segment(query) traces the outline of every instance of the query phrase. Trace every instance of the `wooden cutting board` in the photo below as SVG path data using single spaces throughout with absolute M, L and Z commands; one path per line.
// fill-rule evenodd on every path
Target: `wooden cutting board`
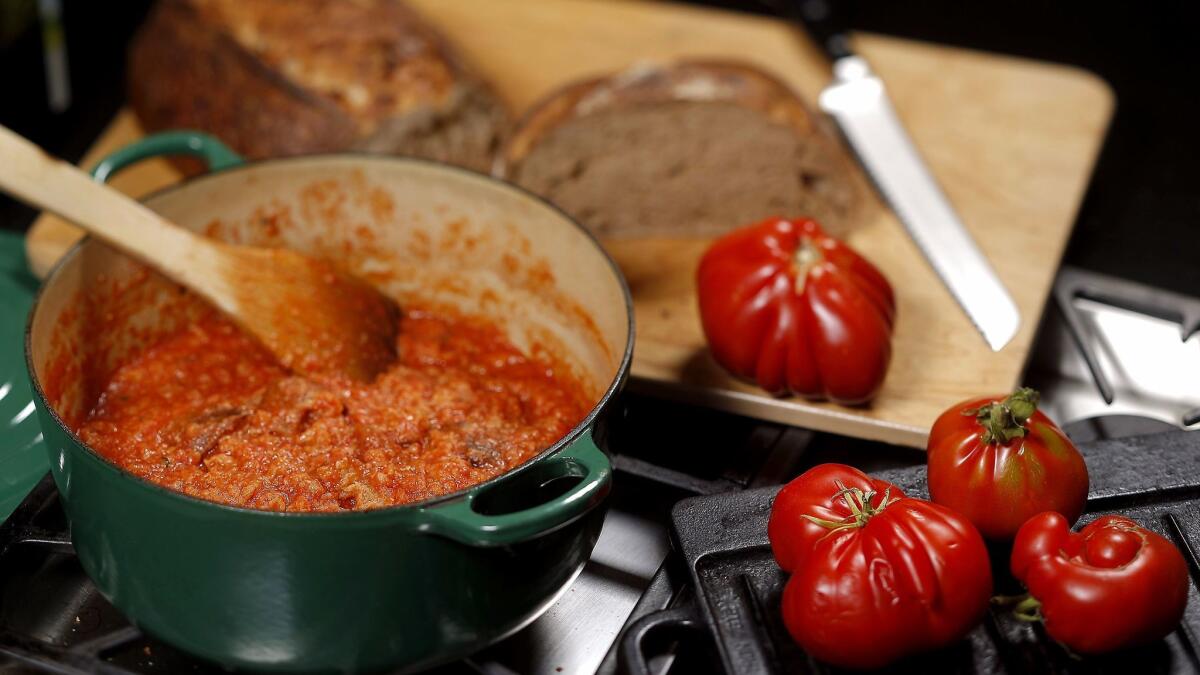
M 606 243 L 628 278 L 636 302 L 637 340 L 632 386 L 640 390 L 799 426 L 922 448 L 933 420 L 948 405 L 977 394 L 1007 391 L 1017 384 L 1113 107 L 1112 93 L 1096 76 L 1074 68 L 862 34 L 855 43 L 886 82 L 900 116 L 954 204 L 1015 298 L 1023 319 L 1016 338 L 999 353 L 992 353 L 887 209 L 850 233 L 849 242 L 879 266 L 895 285 L 899 303 L 892 365 L 882 392 L 870 406 L 858 408 L 771 397 L 726 375 L 708 356 L 698 320 L 693 283 L 694 267 L 707 242 L 698 240 L 628 240 Z M 409 0 L 450 36 L 518 113 L 557 87 L 574 79 L 622 69 L 640 60 L 680 57 L 730 57 L 756 63 L 780 76 L 811 102 L 829 79 L 826 63 L 793 27 L 779 21 L 663 3 L 611 0 Z M 27 238 L 30 264 L 41 275 L 79 234 L 70 225 L 43 216 Z M 137 196 L 180 178 L 167 163 L 153 160 L 124 173 L 113 184 Z M 131 114 L 122 111 L 83 162 L 85 166 L 142 134 Z

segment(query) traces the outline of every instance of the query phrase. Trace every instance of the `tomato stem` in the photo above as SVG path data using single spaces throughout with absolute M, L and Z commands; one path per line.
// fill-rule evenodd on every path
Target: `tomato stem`
M 824 256 L 817 246 L 807 237 L 802 237 L 798 247 L 793 255 L 793 267 L 795 274 L 794 290 L 797 295 L 803 293 L 810 271 L 817 265 L 824 260 Z
M 1039 622 L 1044 620 L 1040 612 L 1041 603 L 1030 594 L 1026 593 L 1018 596 L 996 596 L 991 599 L 992 604 L 1002 607 L 1011 607 L 1013 617 L 1019 620 L 1029 622 Z
M 890 496 L 890 487 L 886 489 L 878 505 L 871 505 L 878 492 L 874 491 L 865 492 L 861 489 L 856 487 L 847 488 L 840 482 L 836 482 L 839 491 L 833 495 L 833 499 L 840 497 L 844 500 L 851 514 L 838 521 L 823 519 L 810 515 L 802 516 L 809 521 L 830 530 L 829 534 L 843 530 L 864 527 L 871 518 L 881 512 L 891 503 L 895 501 Z
M 994 402 L 976 409 L 963 410 L 963 414 L 974 416 L 984 429 L 982 440 L 985 444 L 1004 444 L 1025 436 L 1028 432 L 1026 424 L 1036 411 L 1040 396 L 1036 390 L 1026 387 L 1021 387 L 1002 401 Z
M 1036 598 L 1029 596 L 1014 607 L 1013 612 L 1014 617 L 1022 621 L 1035 622 L 1042 621 L 1043 618 L 1040 612 L 1041 604 Z

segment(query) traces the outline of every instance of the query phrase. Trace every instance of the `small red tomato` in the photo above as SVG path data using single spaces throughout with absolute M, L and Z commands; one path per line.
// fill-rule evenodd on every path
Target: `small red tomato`
M 879 391 L 890 360 L 895 304 L 892 287 L 875 267 L 843 243 L 825 234 L 814 220 L 773 219 L 734 231 L 713 243 L 698 267 L 697 284 L 702 325 L 715 361 L 736 375 L 754 380 L 766 391 L 779 395 L 791 393 L 849 404 L 865 403 Z
M 1101 653 L 1152 642 L 1166 636 L 1179 624 L 1186 606 L 1189 589 L 1188 567 L 1182 555 L 1170 541 L 1123 516 L 1103 516 L 1084 527 L 1078 534 L 1071 533 L 1068 521 L 1056 512 L 1038 514 L 1021 527 L 1014 542 L 1010 565 L 1014 576 L 1026 586 L 1032 598 L 1019 609 L 1042 620 L 1048 635 L 1079 654 Z
M 783 594 L 783 620 L 790 634 L 805 651 L 818 659 L 845 668 L 876 668 L 913 654 L 955 643 L 980 621 L 987 607 L 992 588 L 991 564 L 982 538 L 970 522 L 947 508 L 922 500 L 904 497 L 898 488 L 845 465 L 828 464 L 813 468 L 785 487 L 773 505 L 768 533 L 775 556 L 792 573 Z
M 1085 462 L 1075 446 L 1051 420 L 1037 409 L 1038 392 L 1023 387 L 1006 398 L 989 397 L 966 401 L 948 409 L 935 422 L 928 441 L 927 466 L 929 491 L 932 500 L 956 510 L 971 520 L 984 536 L 993 540 L 1011 540 L 1025 521 L 1042 511 L 1057 511 L 1073 524 L 1082 513 L 1087 499 L 1089 480 Z

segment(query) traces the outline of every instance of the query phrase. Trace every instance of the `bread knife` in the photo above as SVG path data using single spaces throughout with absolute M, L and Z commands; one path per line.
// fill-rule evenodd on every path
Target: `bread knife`
M 846 26 L 839 12 L 848 0 L 794 0 L 795 12 L 807 30 L 832 63 L 833 81 L 819 96 L 820 109 L 832 117 L 884 199 L 888 203 L 940 278 L 994 351 L 1002 349 L 1018 331 L 1020 316 L 1014 301 L 967 230 L 926 165 L 894 111 L 883 83 L 872 71 L 865 60 L 851 51 Z

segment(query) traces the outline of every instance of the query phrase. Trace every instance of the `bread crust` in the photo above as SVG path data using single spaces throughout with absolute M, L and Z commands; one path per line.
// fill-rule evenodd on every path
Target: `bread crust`
M 129 100 L 146 129 L 192 128 L 214 133 L 250 159 L 354 149 L 388 152 L 403 152 L 405 134 L 434 134 L 461 114 L 464 106 L 479 106 L 493 127 L 493 151 L 507 121 L 507 113 L 488 87 L 472 75 L 441 36 L 412 11 L 395 0 L 160 0 L 134 39 L 129 54 Z M 486 168 L 490 158 L 459 158 L 459 162 Z

